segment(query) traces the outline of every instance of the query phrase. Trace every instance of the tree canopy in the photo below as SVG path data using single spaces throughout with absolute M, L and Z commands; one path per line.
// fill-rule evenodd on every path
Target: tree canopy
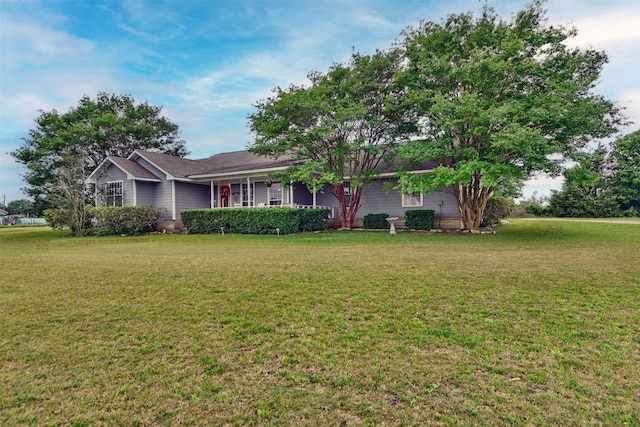
M 460 215 L 465 229 L 478 230 L 487 198 L 498 188 L 519 183 L 537 171 L 558 173 L 562 162 L 596 140 L 613 134 L 624 119 L 618 106 L 593 91 L 607 58 L 606 53 L 588 49 L 568 48 L 565 42 L 577 34 L 574 28 L 546 25 L 545 11 L 541 1 L 536 1 L 506 22 L 492 8 L 485 6 L 481 15 L 475 18 L 471 13 L 451 15 L 441 23 L 424 22 L 406 31 L 401 44 L 407 59 L 398 76 L 400 82 L 408 88 L 405 101 L 412 105 L 420 119 L 422 138 L 407 145 L 404 156 L 418 161 L 427 158 L 439 160 L 441 164 L 433 174 L 421 176 L 405 174 L 400 178 L 404 191 L 430 191 L 450 187 L 457 198 Z
M 77 106 L 62 114 L 55 110 L 49 111 L 40 111 L 40 115 L 35 119 L 36 127 L 30 130 L 28 137 L 23 138 L 23 144 L 10 154 L 19 162 L 25 165 L 28 170 L 24 178 L 27 184 L 26 192 L 34 198 L 39 205 L 44 199 L 48 204 L 53 201 L 52 194 L 59 190 L 57 183 L 61 169 L 68 165 L 68 156 L 80 156 L 84 161 L 85 174 L 89 174 L 110 155 L 125 157 L 136 149 L 142 149 L 161 152 L 182 157 L 188 154 L 184 141 L 180 139 L 179 127 L 161 115 L 161 107 L 152 106 L 146 103 L 136 103 L 130 95 L 118 95 L 99 92 L 95 100 L 85 96 L 81 98 Z
M 613 144 L 610 156 L 610 165 L 611 173 L 610 184 L 618 200 L 621 210 L 625 211 L 632 215 L 640 216 L 640 130 L 636 130 L 616 140 Z
M 256 104 L 257 112 L 249 116 L 252 131 L 256 133 L 256 140 L 249 150 L 259 154 L 275 156 L 291 156 L 296 163 L 283 174 L 284 180 L 303 181 L 313 191 L 325 187 L 337 198 L 342 226 L 350 229 L 359 208 L 363 187 L 379 172 L 379 168 L 396 155 L 398 143 L 414 130 L 414 126 L 408 116 L 406 106 L 400 102 L 400 89 L 396 84 L 394 76 L 400 57 L 397 50 L 386 52 L 379 51 L 372 55 L 353 54 L 349 63 L 333 65 L 326 73 L 314 72 L 309 74 L 310 86 L 293 85 L 285 89 L 275 88 L 275 95 Z

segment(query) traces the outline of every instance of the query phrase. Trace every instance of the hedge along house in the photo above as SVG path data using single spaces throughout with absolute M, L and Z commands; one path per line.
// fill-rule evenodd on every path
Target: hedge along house
M 182 227 L 180 214 L 187 210 L 206 208 L 249 208 L 294 207 L 305 208 L 322 207 L 331 209 L 331 218 L 337 217 L 337 199 L 323 188 L 309 189 L 302 183 L 290 183 L 286 185 L 273 179 L 272 175 L 285 169 L 293 163 L 288 157 L 273 158 L 261 156 L 245 151 L 222 153 L 203 159 L 194 160 L 153 152 L 136 150 L 127 158 L 109 156 L 85 181 L 95 185 L 96 206 L 130 206 L 151 205 L 161 210 L 160 228 L 179 231 Z M 435 211 L 435 226 L 445 228 L 461 228 L 455 198 L 449 192 L 402 194 L 393 188 L 397 183 L 394 170 L 386 170 L 364 188 L 356 226 L 361 225 L 364 216 L 371 213 L 384 213 L 402 218 L 407 210 L 430 209 Z M 426 164 L 412 173 L 428 173 L 436 164 Z

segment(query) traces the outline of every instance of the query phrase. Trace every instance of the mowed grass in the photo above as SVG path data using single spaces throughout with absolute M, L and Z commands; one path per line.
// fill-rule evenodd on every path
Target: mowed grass
M 0 425 L 88 426 L 93 425 L 261 425 L 283 426 L 354 425 L 640 425 L 640 224 L 585 223 L 564 221 L 516 221 L 493 235 L 471 235 L 367 232 L 342 232 L 280 236 L 200 235 L 153 235 L 136 237 L 70 238 L 49 229 L 0 228 Z

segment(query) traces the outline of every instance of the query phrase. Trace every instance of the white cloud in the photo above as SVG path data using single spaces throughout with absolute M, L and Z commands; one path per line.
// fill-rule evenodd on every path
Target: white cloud
M 38 25 L 11 20 L 10 17 L 4 17 L 0 29 L 0 37 L 2 41 L 2 48 L 0 52 L 3 70 L 7 68 L 14 69 L 28 65 L 46 65 L 61 64 L 68 65 L 68 61 L 78 62 L 78 58 L 83 58 L 93 54 L 95 46 L 91 41 L 73 36 L 67 33 Z
M 101 6 L 104 11 L 114 17 L 121 29 L 128 32 L 137 37 L 141 37 L 154 42 L 169 40 L 173 39 L 181 34 L 184 30 L 185 26 L 180 17 L 167 6 L 171 6 L 171 2 L 167 3 L 156 1 L 148 2 L 140 0 L 128 0 L 115 3 L 105 3 Z
M 626 108 L 625 114 L 632 118 L 635 122 L 631 125 L 631 129 L 640 129 L 640 88 L 636 88 L 632 89 L 623 90 L 620 94 L 619 100 L 620 99 L 622 103 Z
M 610 49 L 619 49 L 625 47 L 633 47 L 637 48 L 637 42 L 640 38 L 640 5 L 631 6 L 626 6 L 612 11 L 601 13 L 597 11 L 592 15 L 580 16 L 574 19 L 572 23 L 578 30 L 578 35 L 571 42 L 572 45 L 579 46 L 592 46 L 597 48 Z
M 551 194 L 551 190 L 560 190 L 564 181 L 564 177 L 552 177 L 547 175 L 539 174 L 526 181 L 525 182 L 525 186 L 523 190 L 523 198 L 527 199 L 532 197 L 534 194 L 538 197 L 544 196 L 548 196 Z

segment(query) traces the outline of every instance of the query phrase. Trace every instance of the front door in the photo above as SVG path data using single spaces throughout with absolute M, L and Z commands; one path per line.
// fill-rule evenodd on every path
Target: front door
M 229 207 L 229 200 L 231 191 L 230 186 L 226 185 L 228 186 L 220 186 L 219 189 L 220 207 Z

